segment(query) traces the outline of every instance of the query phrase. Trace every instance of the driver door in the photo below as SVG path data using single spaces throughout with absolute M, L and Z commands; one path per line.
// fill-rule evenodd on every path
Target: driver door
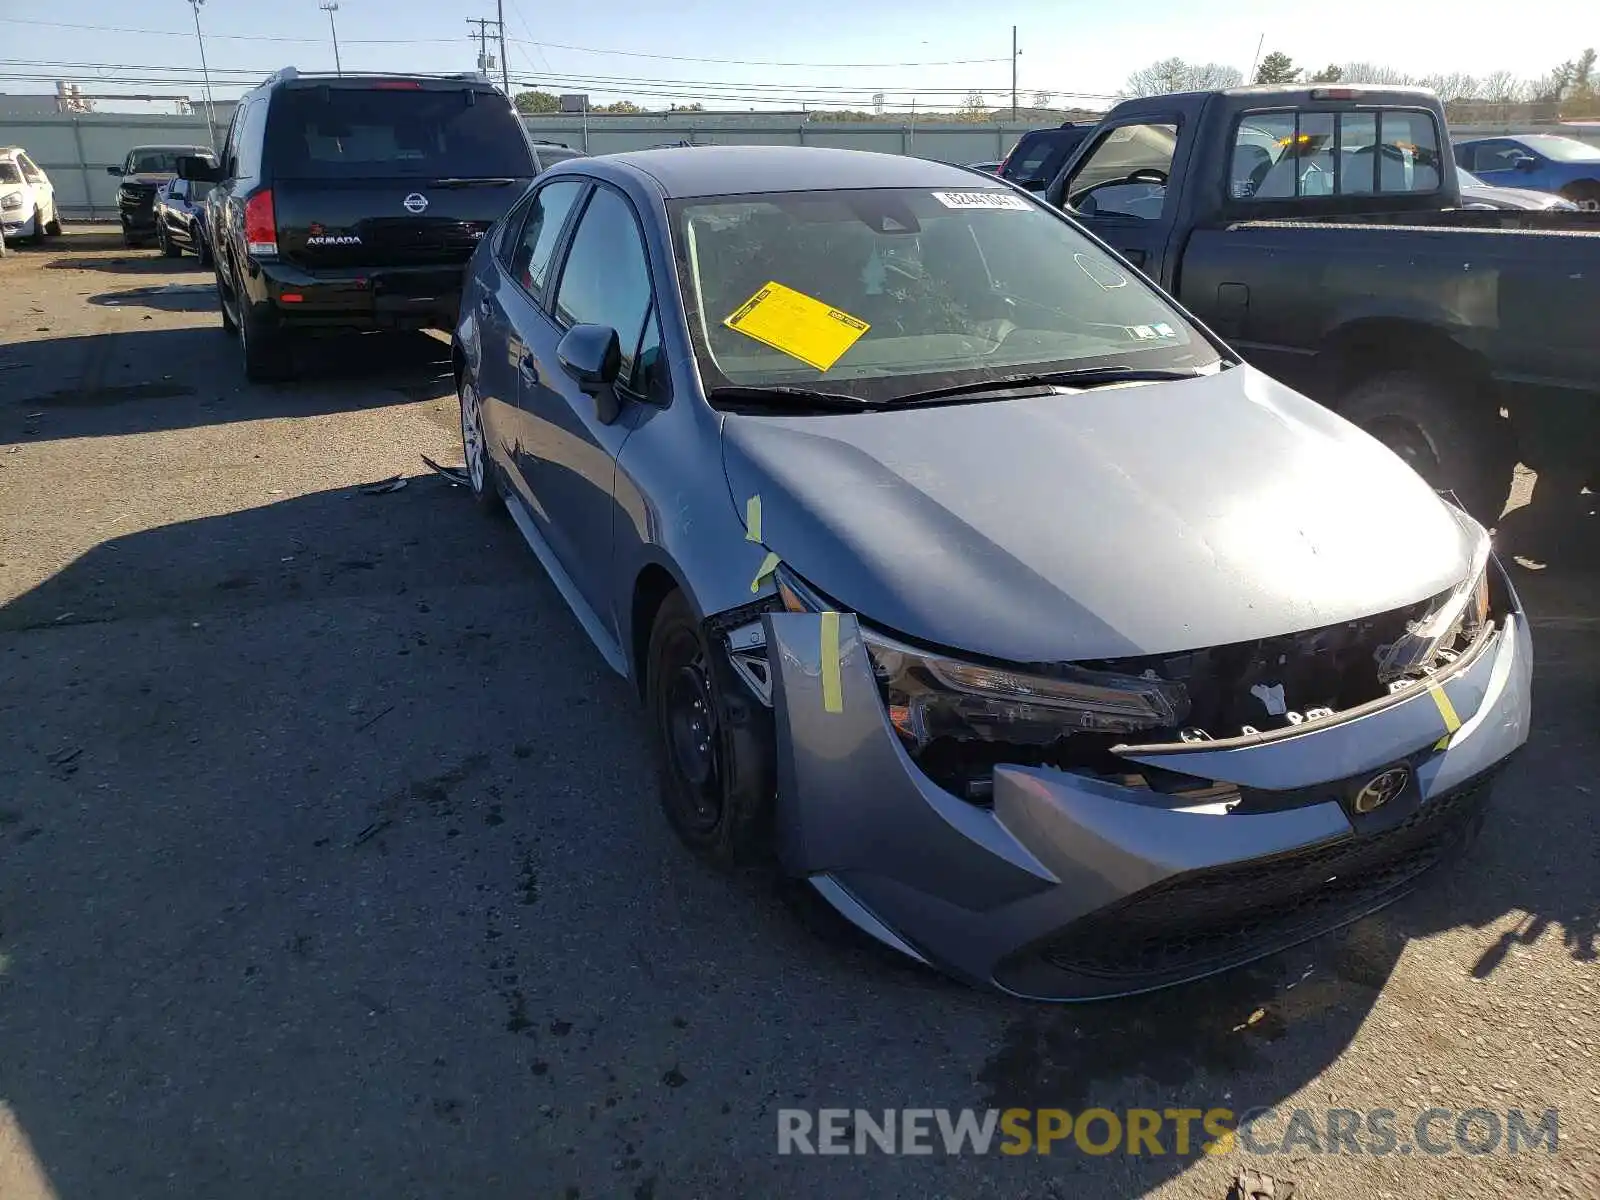
M 1144 118 L 1100 132 L 1093 145 L 1079 155 L 1065 183 L 1061 199 L 1062 207 L 1160 286 L 1163 282 L 1176 190 L 1169 185 L 1177 155 L 1179 131 L 1176 117 L 1166 122 Z

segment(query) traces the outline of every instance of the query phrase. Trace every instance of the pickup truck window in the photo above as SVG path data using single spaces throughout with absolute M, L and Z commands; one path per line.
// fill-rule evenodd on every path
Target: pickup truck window
M 1293 111 L 1244 115 L 1237 126 L 1228 191 L 1233 200 L 1307 199 L 1340 195 L 1409 194 L 1436 192 L 1442 184 L 1438 137 L 1432 116 L 1422 111 L 1384 110 L 1376 112 L 1338 112 Z
M 1068 204 L 1082 216 L 1110 214 L 1158 222 L 1162 216 L 1177 140 L 1177 127 L 1171 124 L 1138 124 L 1116 127 L 1101 137 L 1071 181 Z

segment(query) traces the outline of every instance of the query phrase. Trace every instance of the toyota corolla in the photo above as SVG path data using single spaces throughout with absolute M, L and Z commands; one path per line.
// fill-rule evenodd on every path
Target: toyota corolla
M 696 147 L 577 159 L 545 174 L 474 255 L 453 347 L 468 477 L 483 506 L 507 510 L 602 656 L 634 684 L 650 715 L 664 814 L 685 844 L 719 864 L 770 855 L 871 936 L 944 972 L 1024 996 L 1072 1000 L 1124 994 L 1198 977 L 1296 943 L 1388 903 L 1471 838 L 1497 771 L 1528 736 L 1531 653 L 1527 623 L 1483 529 L 1370 436 L 1250 367 L 1073 221 L 993 177 L 913 158 L 802 148 Z

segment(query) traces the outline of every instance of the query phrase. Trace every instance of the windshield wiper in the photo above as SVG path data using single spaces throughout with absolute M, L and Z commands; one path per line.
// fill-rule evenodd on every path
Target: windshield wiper
M 500 187 L 509 185 L 518 181 L 515 177 L 444 177 L 434 179 L 431 184 L 436 187 L 447 188 L 480 187 Z
M 841 393 L 778 385 L 764 386 L 749 386 L 734 385 L 711 388 L 707 393 L 707 400 L 715 406 L 752 410 L 799 413 L 810 412 L 854 412 L 881 409 L 883 405 Z
M 1101 386 L 1117 383 L 1174 381 L 1198 377 L 1206 372 L 1196 368 L 1136 368 L 1124 365 L 1115 365 L 1062 371 L 1021 374 L 905 394 L 887 403 L 896 407 L 941 401 L 993 392 L 1014 391 L 1027 388 Z

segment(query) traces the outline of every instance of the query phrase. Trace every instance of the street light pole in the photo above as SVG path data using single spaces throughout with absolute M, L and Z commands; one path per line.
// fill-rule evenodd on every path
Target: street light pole
M 206 101 L 207 118 L 211 148 L 215 152 L 217 148 L 216 140 L 214 111 L 208 65 L 206 61 L 203 38 L 199 15 L 200 9 L 206 0 L 188 0 L 193 9 L 196 32 L 201 57 Z
M 339 6 L 336 0 L 323 0 L 318 6 L 328 14 L 336 63 L 336 73 L 342 76 L 342 66 L 340 57 L 334 13 L 338 12 Z

